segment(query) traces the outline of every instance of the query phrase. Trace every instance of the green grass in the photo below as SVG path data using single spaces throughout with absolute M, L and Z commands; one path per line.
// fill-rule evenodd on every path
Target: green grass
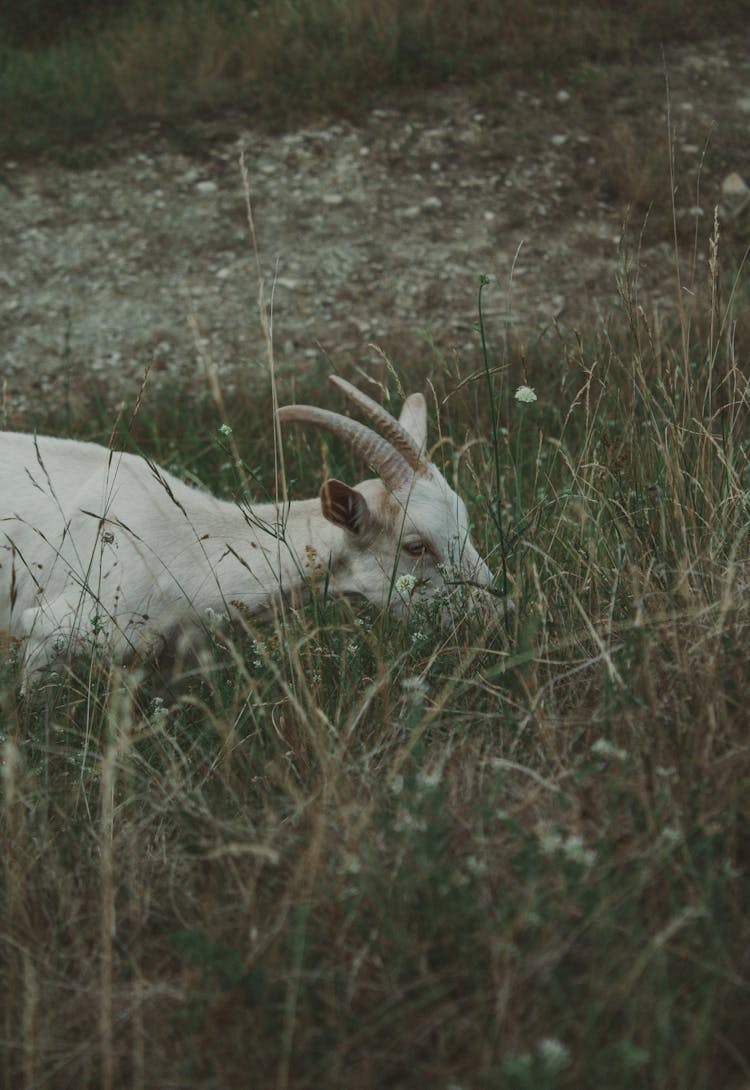
M 212 668 L 168 685 L 153 673 L 120 671 L 105 659 L 79 665 L 77 676 L 48 676 L 33 703 L 17 701 L 17 648 L 5 646 L 0 661 L 1 802 L 0 1085 L 11 1087 L 138 1087 L 527 1090 L 745 1089 L 750 1079 L 750 932 L 748 743 L 749 399 L 750 291 L 740 267 L 712 265 L 695 297 L 678 292 L 673 312 L 656 325 L 624 267 L 621 312 L 604 330 L 546 336 L 528 346 L 480 323 L 474 353 L 383 373 L 392 396 L 433 383 L 443 442 L 434 455 L 468 501 L 476 540 L 516 607 L 485 630 L 437 631 L 428 616 L 403 627 L 354 602 L 312 605 L 277 622 L 250 623 L 211 649 Z M 600 5 L 459 4 L 436 5 L 267 3 L 254 16 L 245 6 L 185 4 L 155 19 L 143 9 L 34 49 L 17 44 L 0 55 L 0 135 L 9 153 L 70 148 L 132 120 L 178 118 L 240 102 L 268 120 L 368 100 L 393 88 L 467 78 L 531 80 L 552 67 L 623 58 L 675 34 L 699 35 L 737 19 L 743 5 Z M 150 394 L 117 421 L 118 441 L 229 497 L 249 483 L 260 500 L 273 492 L 270 385 L 256 378 L 222 409 L 209 399 L 185 413 L 179 389 Z M 363 472 L 344 449 L 312 433 L 286 436 L 288 486 L 296 498 L 317 492 L 323 469 L 354 482 Z M 37 428 L 107 441 L 115 423 L 94 403 L 78 418 L 65 406 L 38 406 Z M 340 407 L 321 370 L 279 381 L 279 397 Z M 512 396 L 520 383 L 534 386 L 539 400 L 522 406 Z M 218 430 L 231 424 L 243 469 Z
M 674 329 L 656 328 L 637 303 L 627 268 L 621 282 L 623 320 L 604 333 L 543 340 L 529 351 L 495 349 L 501 331 L 480 326 L 473 355 L 432 361 L 427 373 L 399 375 L 408 390 L 434 384 L 443 441 L 435 456 L 468 500 L 480 549 L 506 578 L 516 609 L 485 629 L 436 630 L 426 616 L 405 627 L 352 602 L 309 606 L 277 622 L 251 623 L 212 651 L 212 669 L 165 690 L 159 677 L 116 669 L 104 659 L 80 666 L 77 677 L 48 677 L 32 703 L 15 700 L 16 663 L 9 648 L 2 663 L 2 1083 L 6 1086 L 398 1088 L 680 1090 L 747 1086 L 750 947 L 748 720 L 749 390 L 741 364 L 748 341 L 747 295 L 740 282 L 720 300 L 716 261 L 705 294 L 676 304 Z M 144 397 L 130 428 L 124 413 L 118 435 L 229 496 L 238 480 L 218 427 L 230 423 L 260 493 L 271 488 L 270 390 L 263 386 L 233 401 L 230 420 L 211 402 L 177 416 L 174 396 Z M 286 436 L 289 486 L 297 498 L 317 491 L 324 459 L 332 472 L 353 482 L 362 472 L 345 451 L 311 433 Z M 330 403 L 319 373 L 294 378 L 297 400 Z M 107 440 L 113 422 L 94 415 L 64 428 Z M 513 396 L 519 384 L 534 386 L 539 400 L 522 406 Z M 398 402 L 396 369 L 384 375 Z
M 394 91 L 418 89 L 460 81 L 482 81 L 489 96 L 502 101 L 509 87 L 539 83 L 566 73 L 573 80 L 608 82 L 607 68 L 646 52 L 659 59 L 663 44 L 684 40 L 699 40 L 729 30 L 744 30 L 747 10 L 743 0 L 722 0 L 711 5 L 660 0 L 635 0 L 627 5 L 578 0 L 530 5 L 523 0 L 449 0 L 440 4 L 399 0 L 262 0 L 257 4 L 234 0 L 172 0 L 167 4 L 131 3 L 116 15 L 112 4 L 82 4 L 62 22 L 58 5 L 41 0 L 25 19 L 17 9 L 0 16 L 0 141 L 7 155 L 51 154 L 87 160 L 105 152 L 103 141 L 134 125 L 158 119 L 178 128 L 188 126 L 199 116 L 230 108 L 248 113 L 255 123 L 277 124 L 325 110 L 357 110 Z

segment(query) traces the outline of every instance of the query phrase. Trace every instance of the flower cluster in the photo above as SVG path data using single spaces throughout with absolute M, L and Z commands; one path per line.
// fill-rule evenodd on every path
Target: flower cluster
M 537 396 L 533 388 L 526 385 L 520 385 L 517 389 L 514 396 L 516 401 L 523 403 L 532 403 L 537 400 Z
M 417 581 L 415 576 L 407 573 L 398 577 L 395 582 L 395 587 L 398 593 L 405 597 L 410 597 L 416 587 Z
M 569 860 L 587 868 L 592 866 L 596 861 L 596 852 L 586 847 L 582 836 L 578 834 L 571 834 L 565 837 L 555 830 L 546 830 L 540 837 L 540 845 L 545 855 L 561 855 Z

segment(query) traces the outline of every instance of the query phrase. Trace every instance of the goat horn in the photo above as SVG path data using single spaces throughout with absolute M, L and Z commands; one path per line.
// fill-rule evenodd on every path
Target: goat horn
M 404 485 L 413 475 L 409 464 L 393 445 L 365 425 L 337 413 L 307 405 L 282 406 L 278 410 L 279 421 L 309 423 L 326 430 L 347 442 L 362 458 L 372 466 L 388 490 L 392 492 Z
M 412 437 L 397 420 L 374 400 L 347 381 L 335 375 L 331 375 L 330 380 L 336 384 L 349 398 L 356 405 L 366 414 L 378 430 L 403 457 L 415 473 L 422 474 L 428 472 L 428 464 L 422 455 L 419 447 Z

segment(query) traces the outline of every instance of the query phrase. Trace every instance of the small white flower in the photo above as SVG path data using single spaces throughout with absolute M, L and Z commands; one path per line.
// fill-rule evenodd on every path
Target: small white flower
M 227 439 L 231 437 L 233 433 L 232 427 L 226 423 L 223 423 L 219 428 L 219 433 L 222 437 Z
M 163 698 L 157 696 L 153 698 L 150 704 L 150 722 L 157 723 L 168 718 L 169 710 L 166 706 Z
M 592 849 L 586 848 L 583 838 L 578 834 L 571 834 L 564 838 L 557 830 L 547 829 L 540 834 L 540 846 L 543 853 L 550 856 L 561 855 L 582 866 L 589 867 L 593 866 L 596 861 L 596 852 Z
M 433 789 L 439 785 L 442 779 L 442 769 L 437 766 L 430 771 L 424 770 L 420 771 L 417 775 L 417 780 L 420 786 L 429 789 Z
M 428 692 L 429 686 L 425 679 L 419 675 L 401 679 L 401 687 L 405 694 L 407 702 L 413 706 L 417 707 L 422 704 Z
M 395 588 L 399 594 L 406 597 L 410 597 L 416 585 L 417 581 L 415 576 L 407 573 L 398 577 L 395 582 Z
M 525 385 L 521 385 L 517 389 L 514 396 L 517 401 L 524 403 L 532 403 L 537 400 L 537 396 L 533 388 Z
M 664 845 L 669 847 L 679 845 L 683 839 L 681 831 L 677 828 L 673 826 L 665 826 L 662 830 L 659 838 Z
M 586 848 L 583 838 L 577 834 L 571 834 L 563 844 L 563 850 L 565 855 L 572 861 L 587 867 L 591 867 L 596 861 L 596 851 Z
M 571 1056 L 568 1048 L 558 1038 L 546 1037 L 539 1041 L 536 1051 L 548 1072 L 557 1073 L 568 1067 L 571 1062 Z
M 551 855 L 555 854 L 561 849 L 563 841 L 561 835 L 557 832 L 553 830 L 546 830 L 540 837 L 540 846 L 544 854 Z
M 425 694 L 428 689 L 428 685 L 424 678 L 416 676 L 401 679 L 401 686 L 404 691 L 421 694 Z
M 207 628 L 212 631 L 222 627 L 228 623 L 229 619 L 228 615 L 224 612 L 215 610 L 209 606 L 204 611 L 205 620 Z
M 427 827 L 426 819 L 413 815 L 407 808 L 402 807 L 399 810 L 394 823 L 394 827 L 400 831 L 407 831 L 424 832 Z
M 355 853 L 347 852 L 344 857 L 342 869 L 347 873 L 352 875 L 360 873 L 361 868 L 361 862 L 359 858 Z
M 617 761 L 622 763 L 628 760 L 628 751 L 616 746 L 607 739 L 601 737 L 591 745 L 591 752 L 598 756 L 603 758 Z
M 252 639 L 252 645 L 255 656 L 253 660 L 253 665 L 259 669 L 263 667 L 263 659 L 268 656 L 268 649 L 263 640 L 257 639 Z
M 663 779 L 676 780 L 678 777 L 677 769 L 673 767 L 656 766 L 656 774 Z

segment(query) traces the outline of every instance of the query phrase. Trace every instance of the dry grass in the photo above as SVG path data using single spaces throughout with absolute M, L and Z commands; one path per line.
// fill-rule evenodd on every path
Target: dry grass
M 399 0 L 358 0 L 342 4 L 337 0 L 267 0 L 254 6 L 241 0 L 176 0 L 165 5 L 131 4 L 117 15 L 106 5 L 97 22 L 72 31 L 70 23 L 60 23 L 58 5 L 40 5 L 49 12 L 23 31 L 23 47 L 9 45 L 0 59 L 0 136 L 8 152 L 68 152 L 84 143 L 95 153 L 93 141 L 130 119 L 162 118 L 175 123 L 230 106 L 251 113 L 256 124 L 263 120 L 277 123 L 326 109 L 352 110 L 401 87 L 412 89 L 468 80 L 488 82 L 498 96 L 509 86 L 534 84 L 600 64 L 627 62 L 642 50 L 657 52 L 666 41 L 697 40 L 745 25 L 742 0 L 727 0 L 711 5 L 639 0 L 624 6 L 583 0 L 531 5 L 519 0 L 452 0 L 440 3 Z M 6 34 L 12 43 L 17 20 L 9 19 Z M 32 49 L 35 26 L 39 27 L 39 47 Z
M 598 170 L 605 195 L 616 202 L 619 207 L 626 207 L 640 215 L 653 208 L 663 195 L 668 152 L 662 133 L 653 133 L 648 139 L 636 133 L 631 123 L 623 119 L 612 124 L 604 136 L 601 163 Z M 667 218 L 668 209 L 665 200 L 664 218 Z
M 747 347 L 750 308 L 741 270 L 723 269 L 717 236 L 694 297 L 677 288 L 671 327 L 653 321 L 627 266 L 621 281 L 622 311 L 609 329 L 542 345 L 524 360 L 478 347 L 475 358 L 436 359 L 429 374 L 403 376 L 406 387 L 433 382 L 445 443 L 438 449 L 472 508 L 477 538 L 515 597 L 515 612 L 485 630 L 437 631 L 427 616 L 404 628 L 352 605 L 331 603 L 236 633 L 232 644 L 214 648 L 215 668 L 166 693 L 155 678 L 95 661 L 71 677 L 48 677 L 32 703 L 16 700 L 14 647 L 3 645 L 0 663 L 3 900 L 0 911 L 3 1087 L 261 1088 L 537 1090 L 556 1087 L 673 1090 L 746 1087 L 750 1072 L 746 1028 L 750 1011 L 749 758 L 747 731 L 750 544 Z M 205 435 L 223 422 L 211 404 L 186 420 L 169 397 L 140 407 L 136 436 L 155 453 L 168 435 L 185 455 L 185 467 L 224 492 L 232 490 L 220 445 L 206 452 Z M 288 452 L 288 473 L 298 496 L 318 488 L 321 462 L 346 479 L 360 474 L 344 452 L 300 434 Z M 269 390 L 248 390 L 248 406 L 232 401 L 235 435 L 252 425 L 243 453 L 250 464 L 270 467 Z M 224 78 L 222 41 L 195 59 L 212 78 Z M 320 401 L 320 374 L 295 379 L 298 400 Z M 522 380 L 537 388 L 538 402 L 521 406 L 512 396 Z
M 328 603 L 237 633 L 231 646 L 214 648 L 214 669 L 165 694 L 155 679 L 95 661 L 73 677 L 48 677 L 32 702 L 17 702 L 13 655 L 5 655 L 0 690 L 3 725 L 2 1081 L 4 1086 L 341 1088 L 652 1087 L 659 1090 L 738 1087 L 749 1078 L 748 704 L 750 390 L 738 351 L 749 319 L 739 285 L 720 298 L 717 238 L 705 298 L 677 296 L 675 332 L 653 326 L 626 269 L 621 282 L 623 330 L 558 343 L 525 360 L 495 358 L 488 329 L 484 357 L 435 361 L 429 376 L 408 376 L 409 389 L 429 377 L 441 408 L 444 459 L 472 505 L 477 534 L 496 571 L 506 573 L 517 608 L 488 629 L 438 632 L 426 615 L 405 628 L 352 605 Z M 298 496 L 319 484 L 320 439 L 297 435 L 286 462 Z M 233 422 L 257 420 L 252 459 L 274 464 L 264 420 L 235 404 Z M 145 400 L 137 426 L 158 437 L 175 409 Z M 331 471 L 350 479 L 359 472 L 336 447 L 322 451 Z M 203 457 L 188 467 L 226 489 L 221 464 Z M 320 400 L 319 375 L 295 379 L 298 399 Z M 521 380 L 535 385 L 540 400 L 521 406 L 512 395 Z M 202 448 L 205 435 L 183 434 L 178 446 Z

